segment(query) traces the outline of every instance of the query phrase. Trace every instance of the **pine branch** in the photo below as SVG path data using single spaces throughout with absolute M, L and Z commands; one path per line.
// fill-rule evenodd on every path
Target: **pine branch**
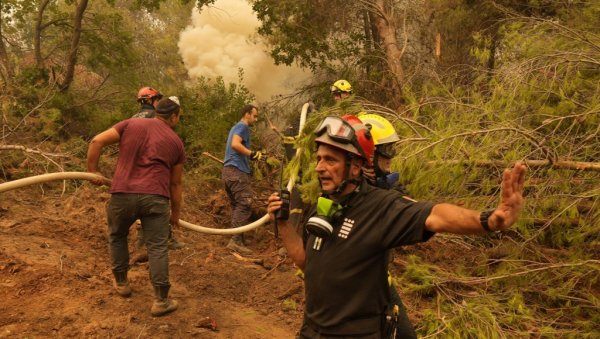
M 491 277 L 481 278 L 451 279 L 447 279 L 436 283 L 438 285 L 446 284 L 451 283 L 459 283 L 467 285 L 474 285 L 488 283 L 494 281 L 508 278 L 515 277 L 548 270 L 569 267 L 575 267 L 587 265 L 600 265 L 600 260 L 593 260 L 591 259 L 580 262 L 574 263 L 568 263 L 554 264 L 541 267 L 533 269 L 525 270 L 518 272 Z M 600 270 L 600 266 L 596 269 Z

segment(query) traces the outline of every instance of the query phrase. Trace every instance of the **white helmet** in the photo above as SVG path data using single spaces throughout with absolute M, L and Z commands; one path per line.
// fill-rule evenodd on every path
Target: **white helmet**
M 179 100 L 177 96 L 170 96 L 169 99 L 174 102 L 179 106 L 180 106 L 180 104 Z

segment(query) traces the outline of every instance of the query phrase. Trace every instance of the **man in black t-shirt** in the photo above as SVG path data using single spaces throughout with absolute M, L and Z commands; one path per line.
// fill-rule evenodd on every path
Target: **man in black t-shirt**
M 138 92 L 137 100 L 140 105 L 140 111 L 131 117 L 134 118 L 154 118 L 156 115 L 156 107 L 159 101 L 163 96 L 159 91 L 151 87 L 142 87 Z
M 403 185 L 399 183 L 399 172 L 391 172 L 391 163 L 395 155 L 394 145 L 401 140 L 391 122 L 382 116 L 370 113 L 363 112 L 356 115 L 370 131 L 375 147 L 373 162 L 373 168 L 363 168 L 363 175 L 366 181 L 370 184 L 377 187 L 388 190 L 395 190 L 402 194 L 405 202 L 416 202 L 411 198 Z M 391 307 L 387 312 L 388 316 L 392 317 L 396 322 L 397 333 L 395 338 L 410 339 L 416 339 L 417 335 L 408 317 L 407 311 L 398 292 L 393 284 L 393 278 L 388 268 L 388 274 L 387 281 L 389 286 Z M 389 253 L 389 263 L 393 261 L 394 254 L 392 250 Z
M 424 242 L 436 233 L 443 232 L 463 234 L 482 234 L 486 232 L 505 230 L 515 222 L 523 205 L 523 186 L 526 169 L 524 165 L 517 163 L 512 170 L 506 170 L 503 176 L 501 202 L 496 209 L 480 212 L 445 203 L 411 202 L 404 200 L 399 192 L 392 190 L 385 190 L 366 184 L 362 178 L 361 167 L 372 165 L 374 144 L 369 131 L 355 116 L 325 118 L 316 130 L 317 160 L 316 170 L 320 183 L 322 195 L 305 225 L 306 236 L 302 237 L 283 219 L 278 224 L 281 238 L 295 264 L 305 272 L 305 315 L 299 338 L 350 336 L 354 338 L 389 338 L 395 336 L 393 330 L 395 326 L 385 321 L 386 309 L 391 305 L 387 282 L 387 253 L 394 247 Z M 283 203 L 275 192 L 269 199 L 268 211 L 272 220 Z

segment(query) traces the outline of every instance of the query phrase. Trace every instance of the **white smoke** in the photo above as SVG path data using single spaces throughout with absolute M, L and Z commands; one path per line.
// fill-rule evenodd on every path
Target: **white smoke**
M 255 33 L 260 23 L 248 2 L 244 0 L 217 0 L 213 6 L 203 8 L 200 14 L 195 7 L 192 13 L 192 23 L 181 32 L 178 44 L 179 51 L 189 75 L 192 79 L 201 76 L 212 78 L 222 76 L 225 82 L 238 82 L 238 69 L 243 68 L 243 84 L 261 101 L 268 100 L 274 95 L 290 93 L 299 83 L 308 78 L 309 74 L 298 67 L 276 66 L 266 50 L 266 46 Z

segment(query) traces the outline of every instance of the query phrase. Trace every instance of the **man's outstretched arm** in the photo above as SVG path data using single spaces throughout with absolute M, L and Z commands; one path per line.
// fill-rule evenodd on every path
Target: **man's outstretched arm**
M 526 170 L 526 166 L 521 163 L 516 163 L 514 167 L 510 170 L 505 170 L 503 174 L 501 202 L 491 214 L 488 220 L 488 224 L 491 231 L 501 231 L 509 228 L 515 223 L 518 218 L 523 205 L 523 192 Z M 481 212 L 464 208 L 454 205 L 445 203 L 441 203 L 434 206 L 429 216 L 426 221 L 426 228 L 430 231 L 439 233 L 444 232 L 462 234 L 480 234 L 486 232 L 480 221 Z

